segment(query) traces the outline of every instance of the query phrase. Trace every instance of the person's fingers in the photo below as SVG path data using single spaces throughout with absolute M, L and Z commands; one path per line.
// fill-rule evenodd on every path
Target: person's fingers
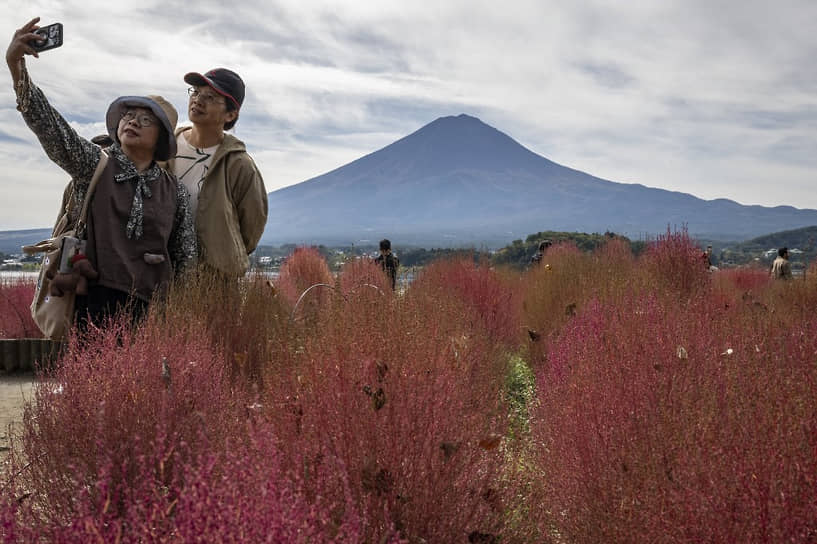
M 30 43 L 37 42 L 43 42 L 47 40 L 41 35 L 32 32 L 28 32 L 30 33 L 21 34 L 17 39 L 28 47 Z
M 32 19 L 25 24 L 22 28 L 18 30 L 18 32 L 29 33 L 33 31 L 38 29 L 37 23 L 38 23 L 41 17 L 37 16 Z
M 12 43 L 12 47 L 19 52 L 20 58 L 24 55 L 31 55 L 38 59 L 38 53 L 31 45 L 31 43 L 43 40 L 42 36 L 39 35 L 32 32 L 25 32 L 27 33 L 22 33 L 16 36 Z

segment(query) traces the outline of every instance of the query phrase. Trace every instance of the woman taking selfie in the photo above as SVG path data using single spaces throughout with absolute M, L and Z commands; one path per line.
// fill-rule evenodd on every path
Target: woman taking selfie
M 90 201 L 87 217 L 87 243 L 85 255 L 92 268 L 86 296 L 77 294 L 75 315 L 82 325 L 86 319 L 96 324 L 124 309 L 137 319 L 143 314 L 153 294 L 167 285 L 171 279 L 193 261 L 196 253 L 195 239 L 186 189 L 155 163 L 175 156 L 176 142 L 173 136 L 177 115 L 173 106 L 159 96 L 128 96 L 118 98 L 109 105 L 106 118 L 108 132 L 114 142 L 105 152 L 108 157 Z M 47 101 L 42 91 L 34 85 L 27 71 L 24 55 L 38 57 L 36 29 L 39 18 L 35 18 L 16 31 L 7 50 L 6 57 L 17 99 L 17 108 L 28 126 L 37 137 L 49 158 L 73 178 L 73 216 L 82 208 L 92 177 L 102 157 L 102 149 L 79 135 Z

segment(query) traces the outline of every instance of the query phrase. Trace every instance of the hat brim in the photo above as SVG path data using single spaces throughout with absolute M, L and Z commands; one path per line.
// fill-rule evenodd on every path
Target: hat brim
M 195 86 L 208 86 L 222 96 L 223 96 L 233 102 L 237 109 L 240 110 L 241 105 L 234 97 L 217 86 L 217 84 L 203 74 L 195 72 L 191 72 L 184 75 L 184 80 L 187 84 Z
M 213 87 L 212 81 L 207 78 L 203 75 L 199 73 L 195 72 L 189 72 L 184 77 L 184 81 L 191 85 L 198 86 L 202 86 L 206 85 L 212 87 Z
M 118 98 L 112 102 L 108 109 L 106 116 L 106 124 L 109 136 L 116 142 L 120 144 L 117 132 L 118 126 L 123 114 L 128 107 L 138 107 L 150 109 L 160 121 L 167 134 L 167 145 L 162 148 L 157 147 L 154 153 L 155 160 L 164 161 L 168 160 L 176 155 L 176 141 L 173 127 L 164 110 L 154 101 L 147 97 L 135 96 L 124 96 Z

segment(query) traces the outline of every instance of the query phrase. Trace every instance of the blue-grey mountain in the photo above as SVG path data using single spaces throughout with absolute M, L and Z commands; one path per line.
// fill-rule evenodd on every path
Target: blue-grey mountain
M 323 175 L 269 194 L 270 213 L 264 243 L 345 243 L 389 237 L 394 241 L 430 246 L 499 245 L 534 232 L 547 230 L 597 232 L 612 231 L 638 239 L 686 224 L 691 235 L 709 239 L 739 240 L 777 231 L 817 224 L 817 211 L 782 207 L 745 206 L 726 199 L 706 201 L 689 194 L 604 180 L 558 164 L 527 149 L 507 135 L 473 117 L 461 115 L 440 118 L 388 146 Z

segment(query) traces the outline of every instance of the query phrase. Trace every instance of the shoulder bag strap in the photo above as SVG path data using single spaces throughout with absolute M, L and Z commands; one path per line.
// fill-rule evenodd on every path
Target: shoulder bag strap
M 95 170 L 84 199 L 82 208 L 77 220 L 75 231 L 78 238 L 85 238 L 85 228 L 89 205 L 95 188 L 107 164 L 108 156 L 104 150 L 100 150 L 100 160 Z
M 71 182 L 67 190 L 67 194 L 61 216 L 58 219 L 52 232 L 52 237 L 60 234 L 59 230 L 63 230 L 67 222 L 73 207 L 75 189 L 73 181 Z

